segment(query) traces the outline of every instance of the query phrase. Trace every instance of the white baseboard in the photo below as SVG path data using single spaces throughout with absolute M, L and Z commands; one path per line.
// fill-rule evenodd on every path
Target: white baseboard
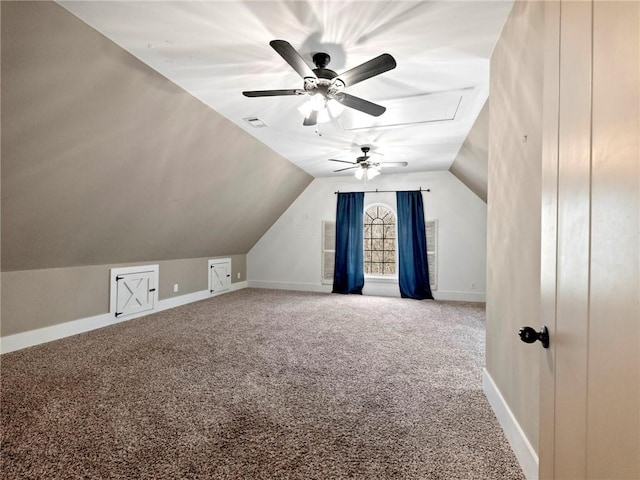
M 248 288 L 248 283 L 247 281 L 243 281 L 241 282 L 231 283 L 230 287 L 230 291 L 235 291 L 243 289 Z
M 365 280 L 365 284 L 362 291 L 363 295 L 379 296 L 394 297 L 400 298 L 400 293 L 397 281 L 393 282 L 382 282 L 375 280 Z
M 332 285 L 305 283 L 269 281 L 248 280 L 248 286 L 253 288 L 274 289 L 328 293 L 332 291 Z M 365 280 L 365 284 L 363 290 L 363 295 L 400 297 L 400 294 L 397 283 L 393 282 L 374 280 Z M 436 300 L 475 302 L 486 303 L 486 296 L 484 292 L 444 291 L 433 291 L 433 295 Z
M 253 288 L 272 289 L 287 290 L 324 293 L 331 293 L 332 285 L 286 282 L 270 281 L 248 280 L 248 287 Z
M 537 454 L 531 445 L 501 393 L 487 370 L 483 368 L 483 390 L 503 430 L 520 465 L 527 480 L 538 480 L 538 458 Z
M 247 281 L 233 283 L 231 283 L 229 290 L 211 293 L 207 290 L 200 291 L 168 298 L 159 301 L 157 309 L 154 311 L 161 311 L 177 307 L 223 294 L 242 289 L 247 288 Z
M 16 334 L 5 336 L 0 339 L 0 351 L 3 354 L 60 339 L 126 321 L 131 318 L 114 319 L 111 314 L 107 313 L 50 326 Z
M 326 293 L 331 293 L 332 289 L 332 285 L 324 284 L 301 283 L 291 282 L 265 281 L 257 281 L 253 280 L 249 282 L 249 287 L 268 289 L 274 289 L 298 291 Z M 387 296 L 398 297 L 400 296 L 397 285 L 387 282 L 369 282 L 365 281 L 365 285 L 363 289 L 363 295 Z
M 115 318 L 109 313 L 102 314 L 29 331 L 11 335 L 0 338 L 0 353 L 7 353 L 71 336 L 120 323 L 168 309 L 177 307 L 241 289 L 247 288 L 247 282 L 237 282 L 231 284 L 229 290 L 213 294 L 205 290 L 160 300 L 153 312 L 145 312 L 123 318 Z
M 440 290 L 432 292 L 435 300 L 457 301 L 474 302 L 486 303 L 486 294 L 483 292 L 454 291 L 443 291 Z

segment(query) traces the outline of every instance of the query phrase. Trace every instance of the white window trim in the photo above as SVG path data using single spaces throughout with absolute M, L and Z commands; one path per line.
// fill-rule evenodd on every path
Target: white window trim
M 397 284 L 399 279 L 397 274 L 391 275 L 383 275 L 385 276 L 379 275 L 365 274 L 366 281 L 373 283 Z
M 425 229 L 428 230 L 428 224 L 432 222 L 433 223 L 434 235 L 433 233 L 434 240 L 431 244 L 427 243 L 427 263 L 428 261 L 428 256 L 432 254 L 434 258 L 433 263 L 435 267 L 434 271 L 429 270 L 429 272 L 433 277 L 434 282 L 432 285 L 430 281 L 430 289 L 433 291 L 437 291 L 438 281 L 438 232 L 439 224 L 437 219 L 425 219 Z M 427 230 L 425 231 L 426 237 L 428 238 Z
M 331 255 L 335 262 L 335 246 L 334 244 L 334 249 L 326 248 L 327 227 L 333 224 L 334 235 L 336 222 L 333 220 L 322 220 L 322 247 L 321 270 L 321 284 L 326 285 L 333 285 L 333 269 L 329 272 L 325 270 L 326 260 L 327 255 Z M 327 278 L 327 273 L 331 273 L 330 278 Z M 335 237 L 333 242 L 335 243 Z

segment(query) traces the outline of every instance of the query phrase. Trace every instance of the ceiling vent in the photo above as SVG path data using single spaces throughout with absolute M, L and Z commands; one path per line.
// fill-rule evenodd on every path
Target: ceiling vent
M 260 128 L 267 127 L 267 125 L 264 121 L 257 117 L 248 117 L 243 119 L 250 125 L 255 128 Z

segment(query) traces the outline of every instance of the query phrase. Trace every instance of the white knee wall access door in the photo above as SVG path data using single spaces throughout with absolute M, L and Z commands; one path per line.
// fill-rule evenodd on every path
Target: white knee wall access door
M 208 261 L 209 271 L 209 290 L 211 294 L 217 294 L 229 290 L 231 283 L 231 258 L 225 259 L 213 259 Z
M 117 319 L 130 318 L 147 314 L 155 311 L 158 299 L 157 285 L 158 273 L 158 265 L 143 266 L 111 269 L 111 305 L 110 312 Z

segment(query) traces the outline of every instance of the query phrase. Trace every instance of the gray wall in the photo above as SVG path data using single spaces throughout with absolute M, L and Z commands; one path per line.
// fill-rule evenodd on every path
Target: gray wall
M 529 348 L 518 339 L 517 332 L 521 326 L 530 325 L 535 327 L 539 325 L 540 295 L 542 108 L 544 16 L 544 2 L 516 2 L 491 57 L 489 129 L 487 240 L 487 329 L 486 368 L 534 449 L 538 448 L 539 348 Z
M 123 264 L 84 266 L 38 270 L 2 272 L 2 336 L 10 335 L 88 317 L 108 313 L 110 305 L 110 269 L 114 267 L 123 267 L 143 264 L 139 262 L 135 264 Z M 162 300 L 208 289 L 208 261 L 211 257 L 189 259 L 171 260 L 144 263 L 159 264 L 158 299 Z M 246 255 L 234 255 L 226 258 L 232 258 L 232 282 L 246 281 Z M 172 286 L 177 283 L 180 291 L 175 293 Z
M 162 285 L 176 283 L 168 277 L 180 278 L 187 294 L 201 285 L 191 259 L 234 256 L 234 267 L 246 279 L 245 254 L 310 182 L 313 178 L 173 84 L 53 2 L 2 2 L 1 116 L 2 194 L 2 335 L 85 317 L 89 309 L 82 306 L 108 294 L 108 288 L 80 300 L 72 289 L 52 287 L 59 294 L 34 301 L 44 309 L 19 318 L 10 306 L 15 298 L 26 299 L 44 295 L 33 287 L 49 277 L 74 278 L 73 283 L 87 290 L 98 289 L 95 275 L 113 265 L 161 262 L 160 298 L 174 294 Z M 65 315 L 50 314 L 62 304 Z

